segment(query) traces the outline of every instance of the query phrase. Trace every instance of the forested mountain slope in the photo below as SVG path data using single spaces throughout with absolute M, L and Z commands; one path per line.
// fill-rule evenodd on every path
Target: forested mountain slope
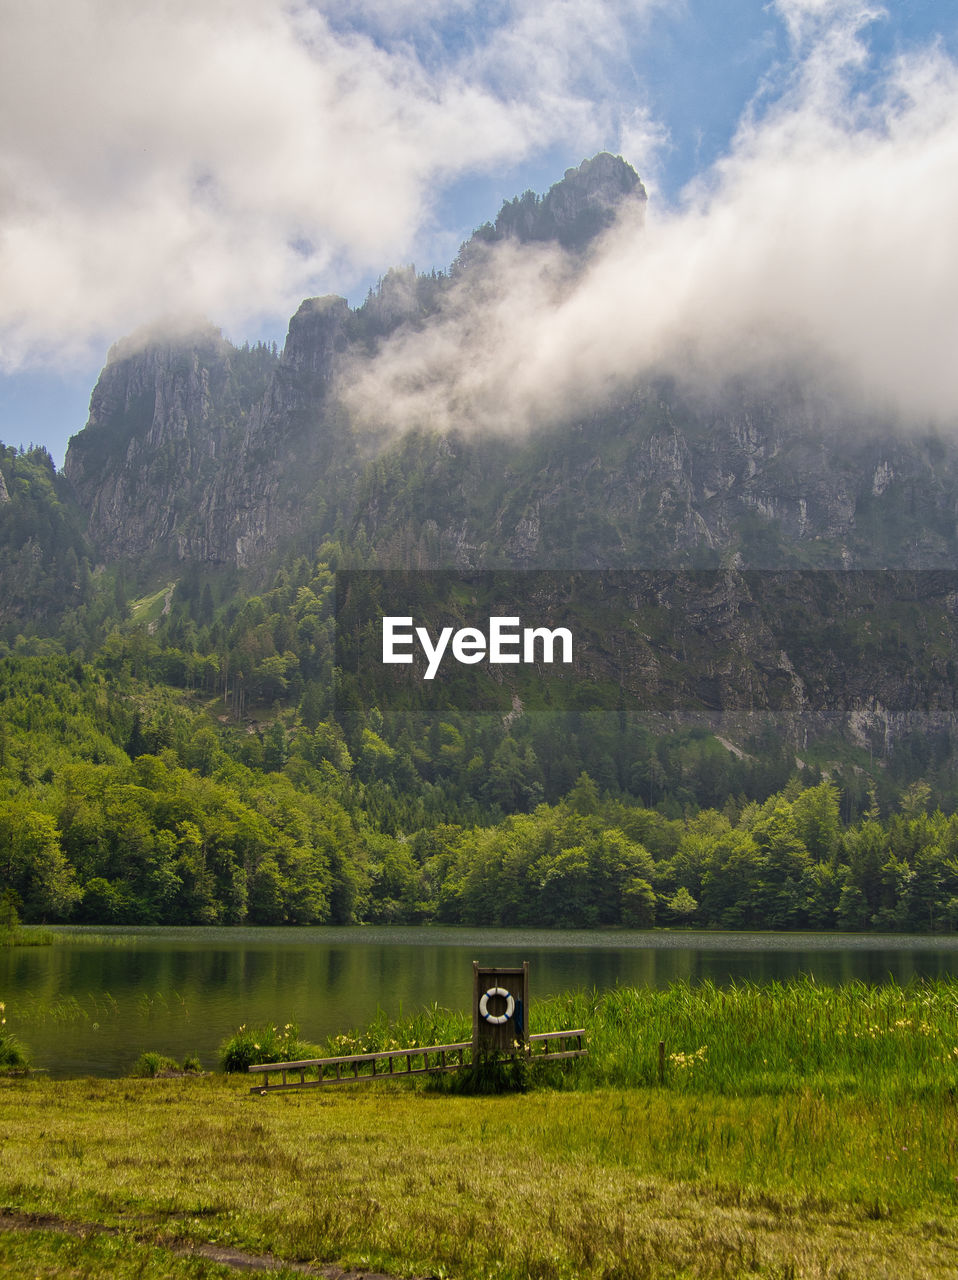
M 490 263 L 537 254 L 565 279 L 588 270 L 593 248 L 622 215 L 641 221 L 646 192 L 623 160 L 597 155 L 547 192 L 510 201 L 466 243 L 446 273 L 393 269 L 355 310 L 340 298 L 307 299 L 292 318 L 284 348 L 234 346 L 211 326 L 139 333 L 116 344 L 92 394 L 89 422 L 72 440 L 62 476 L 42 451 L 0 451 L 0 851 L 10 907 L 26 918 L 94 921 L 296 923 L 351 920 L 953 929 L 958 920 L 953 634 L 956 594 L 942 575 L 873 621 L 867 594 L 846 596 L 840 623 L 788 652 L 768 618 L 758 626 L 751 569 L 951 569 L 958 561 L 958 450 L 951 435 L 866 417 L 793 377 L 721 384 L 710 397 L 661 373 L 509 432 L 389 421 L 389 403 L 359 414 L 353 391 L 382 354 L 432 329 L 470 295 L 498 287 Z M 336 681 L 335 604 L 337 570 L 466 568 L 719 569 L 712 599 L 674 605 L 694 627 L 674 655 L 645 621 L 640 682 L 680 667 L 689 715 L 649 718 L 641 689 L 599 666 L 553 703 L 505 688 L 507 713 L 389 707 L 375 681 Z M 830 731 L 801 712 L 809 688 L 820 706 L 838 689 L 843 723 Z M 730 717 L 744 685 L 769 715 Z M 865 678 L 872 660 L 884 662 L 885 683 Z M 789 607 L 819 607 L 815 587 Z M 823 654 L 821 687 L 807 675 Z

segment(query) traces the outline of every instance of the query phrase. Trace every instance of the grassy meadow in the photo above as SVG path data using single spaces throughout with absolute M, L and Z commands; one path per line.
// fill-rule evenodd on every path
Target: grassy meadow
M 543 1071 L 526 1092 L 474 1097 L 453 1091 L 454 1077 L 411 1084 L 346 1085 L 260 1098 L 245 1073 L 168 1079 L 0 1080 L 0 1209 L 55 1219 L 59 1232 L 0 1231 L 0 1275 L 97 1275 L 96 1250 L 116 1256 L 111 1275 L 222 1275 L 221 1262 L 186 1255 L 184 1248 L 237 1249 L 290 1262 L 317 1261 L 412 1276 L 545 1280 L 760 1276 L 846 1280 L 958 1276 L 958 983 L 829 988 L 801 983 L 719 989 L 709 985 L 575 994 L 535 1004 L 532 1031 L 586 1026 L 590 1058 Z M 397 1024 L 384 1020 L 322 1048 L 346 1052 L 468 1038 L 469 1027 L 455 1015 L 431 1008 Z M 27 1234 L 38 1237 L 36 1270 L 21 1270 Z M 658 1083 L 658 1040 L 666 1042 L 665 1079 Z

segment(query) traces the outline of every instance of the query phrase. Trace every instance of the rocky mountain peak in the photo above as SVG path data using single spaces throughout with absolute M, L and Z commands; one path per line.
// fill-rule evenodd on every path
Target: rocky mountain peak
M 114 345 L 91 396 L 89 418 L 85 429 L 70 440 L 63 471 L 88 514 L 90 536 L 113 555 L 140 556 L 159 550 L 193 550 L 193 543 L 184 539 L 184 530 L 195 518 L 225 461 L 236 454 L 248 435 L 252 407 L 259 404 L 278 360 L 266 346 L 235 348 L 214 327 L 207 326 L 184 332 L 138 333 Z M 227 558 L 217 539 L 203 536 L 196 545 L 198 553 L 209 559 Z
M 344 327 L 350 311 L 346 299 L 335 294 L 305 299 L 290 320 L 283 355 L 284 363 L 303 373 L 318 377 L 323 383 L 328 382 L 331 376 L 335 354 L 346 346 Z
M 541 198 L 531 190 L 503 205 L 496 219 L 492 238 L 515 237 L 522 242 L 556 240 L 566 249 L 581 250 L 611 224 L 624 200 L 631 199 L 644 203 L 648 197 L 636 171 L 623 158 L 603 152 L 573 168 Z

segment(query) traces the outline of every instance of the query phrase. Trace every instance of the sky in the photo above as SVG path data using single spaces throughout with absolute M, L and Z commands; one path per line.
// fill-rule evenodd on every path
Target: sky
M 650 192 L 645 224 L 615 227 L 589 271 L 556 295 L 551 264 L 500 262 L 509 314 L 451 308 L 426 347 L 397 344 L 367 376 L 365 402 L 388 403 L 398 422 L 449 415 L 443 404 L 425 404 L 407 372 L 427 373 L 468 340 L 483 351 L 481 386 L 474 367 L 452 370 L 452 399 L 480 419 L 548 412 L 548 401 L 649 365 L 749 371 L 782 345 L 905 417 L 958 421 L 958 322 L 958 6 L 937 0 L 873 4 L 850 0 L 470 0 L 70 0 L 0 1 L 0 441 L 45 445 L 61 464 L 68 438 L 84 425 L 92 386 L 113 342 L 140 326 L 173 315 L 206 316 L 234 341 L 283 340 L 288 319 L 304 296 L 340 292 L 355 305 L 389 266 L 446 267 L 469 232 L 527 187 L 543 192 L 571 166 L 603 149 L 625 156 Z

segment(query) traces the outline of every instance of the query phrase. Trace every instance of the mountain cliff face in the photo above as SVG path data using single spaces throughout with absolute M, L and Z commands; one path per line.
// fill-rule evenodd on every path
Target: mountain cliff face
M 345 433 L 336 431 L 336 413 L 327 409 L 327 389 L 347 307 L 341 298 L 305 301 L 293 319 L 281 358 L 265 347 L 236 349 L 212 329 L 161 342 L 129 340 L 114 347 L 93 393 L 87 427 L 71 441 L 64 470 L 90 517 L 90 536 L 109 558 L 151 556 L 246 565 L 267 553 L 296 528 L 300 503 L 319 467 L 344 446 Z
M 524 437 L 413 433 L 384 443 L 362 436 L 337 395 L 338 380 L 350 363 L 369 359 L 390 333 L 427 325 L 448 289 L 468 287 L 470 270 L 480 271 L 484 243 L 556 241 L 577 261 L 625 201 L 645 202 L 640 179 L 623 160 L 602 154 L 566 174 L 543 198 L 530 192 L 510 202 L 464 246 L 450 275 L 417 276 L 412 268 L 390 271 L 359 309 L 336 297 L 307 299 L 292 318 L 281 356 L 263 347 L 237 349 L 210 328 L 172 338 L 141 335 L 116 345 L 92 395 L 88 426 L 71 441 L 64 470 L 89 518 L 89 534 L 101 557 L 255 565 L 292 543 L 305 548 L 328 534 L 364 539 L 385 566 L 416 567 L 501 565 L 574 567 L 787 566 L 948 566 L 958 555 L 958 450 L 950 440 L 902 435 L 873 422 L 850 425 L 845 410 L 795 386 L 725 391 L 693 401 L 671 382 L 653 381 Z
M 412 567 L 510 565 L 518 567 L 705 567 L 728 564 L 758 568 L 809 567 L 946 567 L 954 564 L 958 546 L 958 451 L 936 437 L 904 439 L 875 430 L 841 437 L 841 424 L 825 416 L 810 417 L 808 404 L 795 395 L 772 400 L 745 396 L 706 410 L 688 405 L 673 386 L 642 389 L 626 402 L 514 445 L 459 437 L 405 439 L 368 474 L 356 504 L 355 525 L 380 552 L 383 563 Z M 417 476 L 415 494 L 403 477 Z

